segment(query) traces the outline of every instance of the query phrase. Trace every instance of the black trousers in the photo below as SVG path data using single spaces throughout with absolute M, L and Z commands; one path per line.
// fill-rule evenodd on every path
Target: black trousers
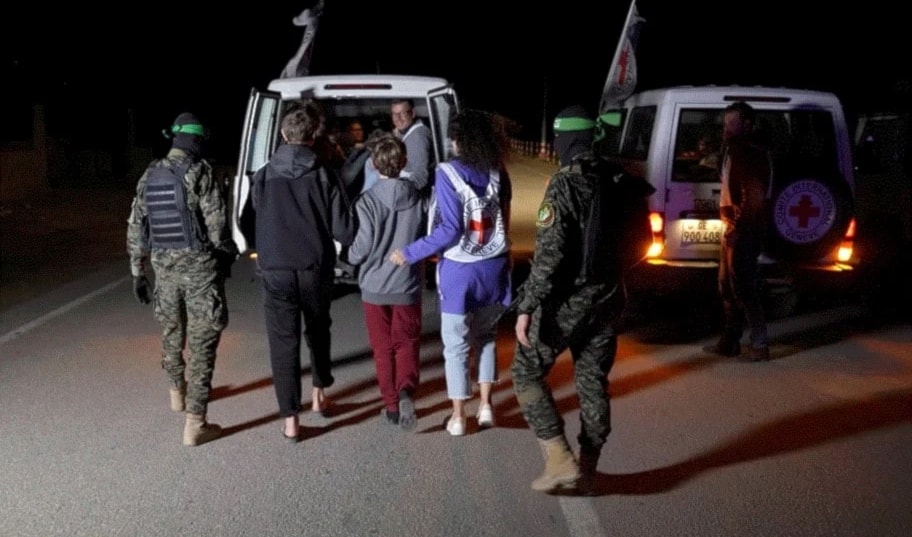
M 750 329 L 750 344 L 754 347 L 768 347 L 767 327 L 762 306 L 759 286 L 758 259 L 763 247 L 763 235 L 759 232 L 744 232 L 730 226 L 724 232 L 721 246 L 718 284 L 723 306 L 723 328 L 722 339 L 727 343 L 738 343 L 743 336 L 745 318 Z
M 269 344 L 271 368 L 280 417 L 290 417 L 300 412 L 302 399 L 301 386 L 301 362 L 300 355 L 303 318 L 304 330 L 303 334 L 311 356 L 312 383 L 314 387 L 323 388 L 331 386 L 334 381 L 331 372 L 331 322 L 330 311 L 332 299 L 332 274 L 322 274 L 317 270 L 261 270 L 263 284 L 265 320 Z

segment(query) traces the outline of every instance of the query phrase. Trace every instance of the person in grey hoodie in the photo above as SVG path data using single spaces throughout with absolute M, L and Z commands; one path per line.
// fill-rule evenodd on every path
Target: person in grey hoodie
M 348 252 L 348 262 L 360 267 L 359 282 L 369 340 L 372 348 L 379 388 L 385 406 L 381 414 L 391 423 L 407 430 L 413 429 L 417 422 L 413 399 L 419 380 L 419 360 L 424 269 L 421 264 L 398 266 L 387 259 L 395 249 L 401 248 L 422 236 L 426 226 L 427 204 L 414 183 L 399 176 L 407 161 L 405 144 L 391 134 L 385 134 L 372 145 L 371 160 L 381 177 L 377 183 L 354 202 L 358 228 Z

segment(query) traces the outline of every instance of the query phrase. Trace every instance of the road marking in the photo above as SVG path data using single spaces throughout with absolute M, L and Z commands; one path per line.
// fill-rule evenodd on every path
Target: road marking
M 130 278 L 131 277 L 124 277 L 102 287 L 68 303 L 40 317 L 17 328 L 1 336 L 0 337 L 0 344 L 7 343 L 65 313 L 102 294 L 106 293 Z
M 607 536 L 607 534 L 601 526 L 598 514 L 593 507 L 593 501 L 589 498 L 578 498 L 560 497 L 559 500 L 569 531 L 570 537 L 598 537 Z

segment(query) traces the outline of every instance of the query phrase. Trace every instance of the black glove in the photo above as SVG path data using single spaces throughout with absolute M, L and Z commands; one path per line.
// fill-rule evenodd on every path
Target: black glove
M 151 291 L 149 282 L 145 276 L 133 276 L 133 291 L 134 295 L 141 304 L 149 304 L 151 301 Z
M 215 254 L 217 265 L 216 270 L 225 278 L 231 278 L 231 268 L 238 256 L 235 253 L 218 250 Z

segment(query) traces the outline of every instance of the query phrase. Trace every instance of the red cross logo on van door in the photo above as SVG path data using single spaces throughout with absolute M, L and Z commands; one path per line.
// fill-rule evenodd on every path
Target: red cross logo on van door
M 808 227 L 810 218 L 815 217 L 819 217 L 821 213 L 820 207 L 813 206 L 810 196 L 806 195 L 802 195 L 799 202 L 795 205 L 789 207 L 789 216 L 796 217 L 798 218 L 798 227 L 804 228 Z
M 486 231 L 493 229 L 494 222 L 488 214 L 483 212 L 480 219 L 473 218 L 469 223 L 469 234 L 477 234 L 477 244 L 484 245 L 486 242 L 489 235 Z

